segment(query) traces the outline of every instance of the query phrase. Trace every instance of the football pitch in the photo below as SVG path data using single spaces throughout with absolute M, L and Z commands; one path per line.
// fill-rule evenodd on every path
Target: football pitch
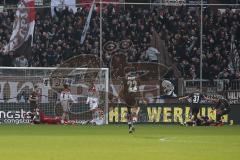
M 0 125 L 0 160 L 240 160 L 240 126 L 206 127 L 187 127 L 171 125 L 137 125 L 135 134 L 128 134 L 127 125 L 86 126 L 40 125 Z

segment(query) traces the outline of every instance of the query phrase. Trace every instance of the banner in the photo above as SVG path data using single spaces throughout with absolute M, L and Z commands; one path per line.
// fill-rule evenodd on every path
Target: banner
M 77 12 L 76 1 L 77 0 L 51 0 L 51 15 L 54 16 L 55 16 L 55 13 L 54 8 L 56 7 L 58 11 L 58 8 L 60 8 L 64 9 L 65 6 L 68 6 L 68 8 L 73 10 L 73 13 Z
M 5 46 L 4 51 L 6 53 L 10 52 L 11 51 L 15 51 L 19 48 L 23 46 L 24 43 L 28 41 L 31 36 L 31 44 L 33 41 L 33 37 L 35 22 L 35 1 L 33 0 L 21 0 L 18 5 L 18 8 L 15 15 L 15 20 L 13 26 L 13 30 L 9 43 Z
M 76 1 L 77 0 L 64 0 L 64 5 L 68 6 L 68 7 L 71 11 L 72 9 L 74 14 L 75 13 L 77 12 Z
M 156 123 L 161 124 L 177 124 L 189 120 L 189 114 L 190 108 L 189 104 L 178 104 L 156 104 L 142 105 L 132 111 L 137 114 L 135 114 L 135 119 L 134 119 L 137 123 L 141 123 L 154 124 Z M 1 103 L 0 108 L 0 124 L 7 123 L 19 124 L 24 123 L 31 123 L 30 117 L 26 116 L 30 109 L 29 103 Z M 126 123 L 127 121 L 126 117 L 127 109 L 123 104 L 116 104 L 110 105 L 108 117 L 109 117 L 109 123 Z M 229 115 L 224 116 L 224 122 L 235 124 L 240 124 L 240 105 L 231 105 L 231 111 Z M 48 103 L 42 104 L 41 102 L 40 107 L 44 112 L 47 116 L 60 116 L 55 107 L 55 103 Z M 211 105 L 206 104 L 202 104 L 200 114 L 204 116 L 206 115 L 213 119 L 217 118 L 216 117 L 216 111 L 212 110 Z M 78 118 L 81 119 L 81 115 L 80 114 Z M 80 106 L 75 106 L 76 109 Z M 87 108 L 85 105 L 85 109 Z
M 109 5 L 110 4 L 112 5 L 115 11 L 119 11 L 119 2 L 121 1 L 117 0 L 102 0 L 102 10 L 105 11 Z M 77 3 L 84 7 L 85 9 L 89 11 L 91 7 L 91 4 L 93 0 L 77 0 Z M 96 8 L 95 8 L 98 13 L 100 12 L 100 0 L 96 0 L 95 3 L 96 1 Z
M 28 103 L 1 103 L 0 108 L 0 124 L 24 124 L 31 123 L 31 117 L 27 115 L 30 113 L 30 104 Z M 47 104 L 41 104 L 40 108 L 44 111 L 44 113 L 48 115 L 49 116 L 53 116 L 57 113 L 56 112 L 54 107 L 50 107 L 48 106 L 53 106 L 52 102 Z
M 87 31 L 89 28 L 91 18 L 93 10 L 95 4 L 95 0 L 94 0 L 91 5 L 91 7 L 88 15 L 87 20 L 84 27 L 82 34 L 80 43 L 83 44 L 84 41 L 87 33 Z
M 35 0 L 35 6 L 39 6 L 43 5 L 43 0 Z
M 230 102 L 230 104 L 240 104 L 240 91 L 228 91 L 227 94 L 227 98 Z
M 29 117 L 30 109 L 30 104 L 28 103 L 1 103 L 0 108 L 0 124 L 27 124 L 32 122 L 31 117 L 30 115 Z M 88 111 L 89 108 L 87 104 L 85 104 L 81 105 L 81 107 L 77 104 L 73 104 L 70 111 L 69 116 L 70 119 L 76 122 L 84 121 L 89 120 L 93 117 L 92 116 Z M 39 109 L 43 112 L 45 116 L 52 117 L 61 117 L 63 113 L 62 108 L 60 104 L 52 103 L 40 103 L 39 105 Z M 100 123 L 100 119 L 94 119 L 95 122 L 99 124 Z M 96 121 L 99 120 L 98 122 Z
M 201 0 L 186 0 L 186 3 L 191 4 L 201 4 Z M 204 4 L 207 4 L 208 2 L 208 0 L 202 0 L 203 5 Z
M 54 16 L 55 16 L 55 12 L 54 10 L 55 6 L 57 8 L 63 8 L 63 0 L 51 0 L 51 15 Z
M 135 119 L 134 120 L 139 123 L 181 123 L 190 120 L 190 105 L 188 104 L 170 104 L 164 103 L 166 104 L 157 104 L 141 105 L 140 107 L 133 109 L 132 110 L 134 114 Z M 110 106 L 109 107 L 109 123 L 123 123 L 127 122 L 126 116 L 127 112 L 127 107 L 123 105 L 115 104 Z M 236 124 L 240 124 L 240 106 L 238 105 L 231 105 L 231 111 L 229 115 L 225 115 L 224 118 L 224 122 Z M 207 116 L 215 120 L 216 118 L 216 114 L 215 110 L 212 109 L 210 104 L 202 104 L 200 111 L 200 115 L 203 116 Z

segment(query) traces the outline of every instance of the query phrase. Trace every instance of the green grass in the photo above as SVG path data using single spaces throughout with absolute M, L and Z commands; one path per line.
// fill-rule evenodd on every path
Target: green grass
M 137 125 L 135 134 L 129 135 L 127 131 L 127 125 L 88 126 L 72 126 L 50 125 L 0 125 L 0 159 L 3 160 L 129 160 L 213 160 L 240 160 L 240 126 L 209 127 L 186 127 L 169 125 Z

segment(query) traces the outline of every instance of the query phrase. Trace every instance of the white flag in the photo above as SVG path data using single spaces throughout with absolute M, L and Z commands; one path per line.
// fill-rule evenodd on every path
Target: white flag
M 59 8 L 63 8 L 64 2 L 63 0 L 51 0 L 51 15 L 54 16 L 55 16 L 55 12 L 54 9 L 56 6 L 57 10 Z
M 80 43 L 83 44 L 84 41 L 86 36 L 87 31 L 89 28 L 91 18 L 92 14 L 94 8 L 95 0 L 94 0 L 91 5 L 91 8 L 90 8 L 86 23 L 85 24 L 82 34 Z
M 65 0 L 64 3 L 64 5 L 68 6 L 71 11 L 72 8 L 74 14 L 75 13 L 77 12 L 76 1 L 77 0 Z
M 68 6 L 69 10 L 73 10 L 73 13 L 76 13 L 77 12 L 76 1 L 77 0 L 51 0 L 51 15 L 54 16 L 55 16 L 55 13 L 54 8 L 56 7 L 57 12 L 59 9 L 59 8 L 64 9 L 65 9 L 66 6 Z

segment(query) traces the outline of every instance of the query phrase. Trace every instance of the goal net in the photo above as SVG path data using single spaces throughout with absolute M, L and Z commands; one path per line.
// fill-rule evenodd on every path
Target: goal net
M 108 102 L 107 104 L 108 96 L 108 68 L 57 68 L 17 67 L 19 68 L 11 67 L 0 67 L 0 123 L 30 123 L 31 121 L 30 117 L 25 115 L 30 111 L 30 102 L 29 98 L 33 92 L 37 92 L 37 106 L 46 116 L 53 117 L 61 117 L 63 114 L 63 108 L 60 101 L 60 95 L 64 88 L 66 83 L 71 92 L 72 97 L 75 101 L 69 105 L 69 119 L 79 123 L 91 121 L 95 118 L 99 118 L 103 124 L 107 124 L 108 114 Z M 90 111 L 89 103 L 87 103 L 87 97 L 93 96 L 90 92 L 91 88 L 94 84 L 95 92 L 94 96 L 99 100 L 97 112 Z

